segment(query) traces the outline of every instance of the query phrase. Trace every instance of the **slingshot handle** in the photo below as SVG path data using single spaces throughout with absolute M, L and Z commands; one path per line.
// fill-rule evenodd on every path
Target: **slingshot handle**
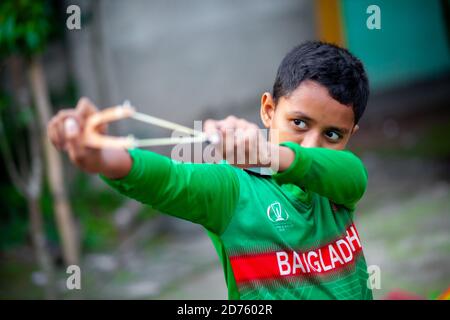
M 84 130 L 83 141 L 86 146 L 93 148 L 132 148 L 134 145 L 134 137 L 116 137 L 104 135 L 98 132 L 98 127 L 103 124 L 105 124 L 123 119 L 129 118 L 135 113 L 135 109 L 130 106 L 117 106 L 104 109 L 94 114 L 88 118 Z

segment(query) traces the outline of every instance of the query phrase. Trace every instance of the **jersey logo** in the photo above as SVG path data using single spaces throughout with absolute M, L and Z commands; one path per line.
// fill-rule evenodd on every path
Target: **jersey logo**
M 288 213 L 284 210 L 283 212 L 280 202 L 275 202 L 268 206 L 267 211 L 267 215 L 269 219 L 273 222 L 277 222 L 286 221 L 290 218 L 289 217 Z

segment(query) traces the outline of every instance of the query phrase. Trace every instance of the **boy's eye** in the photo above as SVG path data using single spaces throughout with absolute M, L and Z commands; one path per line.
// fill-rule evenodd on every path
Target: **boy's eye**
M 295 125 L 301 129 L 306 129 L 307 127 L 307 125 L 305 121 L 299 119 L 295 119 L 294 122 Z
M 325 134 L 330 140 L 335 141 L 339 140 L 341 137 L 339 134 L 333 131 L 329 131 L 325 133 Z

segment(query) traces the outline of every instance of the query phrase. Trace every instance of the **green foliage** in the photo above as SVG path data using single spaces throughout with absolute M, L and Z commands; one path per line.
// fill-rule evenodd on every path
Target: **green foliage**
M 51 34 L 55 19 L 54 12 L 51 5 L 51 1 L 47 0 L 2 0 L 0 3 L 0 58 L 8 56 L 12 54 L 17 54 L 29 57 L 35 54 L 42 52 Z
M 27 205 L 25 200 L 9 181 L 9 177 L 1 155 L 0 157 L 0 201 L 3 207 L 0 213 L 0 249 L 5 249 L 25 242 L 28 234 L 28 224 Z M 0 119 L 2 119 L 2 126 L 0 126 L 0 132 L 1 138 L 13 143 L 20 143 L 27 144 L 24 133 L 28 122 L 33 115 L 31 111 L 17 112 L 12 116 L 10 106 L 12 102 L 10 96 L 0 90 Z
M 109 249 L 117 246 L 120 241 L 117 228 L 113 222 L 113 213 L 123 204 L 125 197 L 107 187 L 100 189 L 95 185 L 87 174 L 78 171 L 69 188 L 71 203 L 75 218 L 79 221 L 82 229 L 82 247 L 86 250 L 96 250 Z M 136 222 L 138 224 L 144 221 L 152 218 L 156 215 L 156 211 L 151 208 L 143 206 L 138 215 Z
M 79 222 L 82 229 L 82 248 L 89 250 L 101 249 L 110 246 L 114 246 L 117 241 L 117 230 L 113 223 L 111 214 L 116 208 L 120 206 L 123 201 L 122 197 L 108 189 L 99 190 L 92 183 L 90 177 L 86 174 L 78 171 L 70 186 L 70 197 L 74 215 Z
M 28 232 L 28 220 L 26 203 L 20 194 L 15 189 L 11 184 L 0 183 L 0 188 L 1 200 L 2 204 L 6 206 L 6 210 L 2 210 L 2 214 L 0 216 L 0 250 L 4 250 L 24 243 L 26 240 Z

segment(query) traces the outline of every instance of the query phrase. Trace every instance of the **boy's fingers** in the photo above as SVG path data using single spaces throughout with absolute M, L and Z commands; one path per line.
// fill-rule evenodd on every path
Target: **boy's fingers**
M 73 139 L 77 138 L 83 130 L 86 119 L 91 115 L 97 111 L 97 109 L 93 103 L 88 99 L 83 97 L 78 102 L 76 108 L 62 110 L 57 113 L 48 124 L 47 131 L 48 137 L 58 150 L 66 149 L 66 145 L 69 139 L 73 144 Z M 102 126 L 99 130 L 102 132 L 106 131 L 106 127 Z
M 204 122 L 204 124 L 203 129 L 205 133 L 212 133 L 217 132 L 218 128 L 218 121 L 209 119 Z
M 256 125 L 243 119 L 237 118 L 233 116 L 229 116 L 225 120 L 219 121 L 218 125 L 220 128 L 222 132 L 231 131 L 239 129 L 243 130 L 247 130 L 247 129 L 257 127 Z
M 64 121 L 67 117 L 74 116 L 74 109 L 70 110 L 61 110 L 53 117 L 48 126 L 48 135 L 54 145 L 60 150 L 64 148 L 65 138 L 64 128 L 63 127 Z
M 220 145 L 224 154 L 231 152 L 235 147 L 237 143 L 242 143 L 242 140 L 248 140 L 250 136 L 255 134 L 254 130 L 255 131 L 259 130 L 257 125 L 247 121 L 243 119 L 240 119 L 234 116 L 230 116 L 222 120 L 218 121 L 214 120 L 206 120 L 204 124 L 204 132 L 209 136 L 212 143 Z
M 77 122 L 73 117 L 69 117 L 64 120 L 64 131 L 66 139 L 69 141 L 73 140 L 78 138 L 80 134 L 80 130 L 79 126 Z
M 77 114 L 80 118 L 84 120 L 85 119 L 89 116 L 98 111 L 94 104 L 87 98 L 85 97 L 81 97 L 83 98 L 80 98 L 75 109 Z
M 82 166 L 82 164 L 84 157 L 84 149 L 80 144 L 80 142 L 76 139 L 73 140 L 67 143 L 67 151 L 72 163 L 76 164 L 78 166 Z
M 220 130 L 224 133 L 226 133 L 226 131 L 230 131 L 235 129 L 237 126 L 237 118 L 233 116 L 230 116 L 225 119 L 218 122 L 218 126 Z
M 64 127 L 66 139 L 66 148 L 68 152 L 70 158 L 73 163 L 79 166 L 81 165 L 84 157 L 85 148 L 83 147 L 81 133 L 79 125 L 74 118 L 67 118 L 64 122 Z
M 61 150 L 62 148 L 61 149 L 62 143 L 61 145 L 61 140 L 58 134 L 57 127 L 56 118 L 53 118 L 49 123 L 47 127 L 47 135 L 52 144 L 58 149 Z
M 79 101 L 76 108 L 76 112 L 80 120 L 79 124 L 82 132 L 83 130 L 88 117 L 98 112 L 98 110 L 96 106 L 87 98 L 83 97 Z M 105 123 L 99 125 L 96 129 L 99 133 L 104 134 L 107 132 L 108 125 Z
M 204 122 L 204 127 L 203 131 L 205 132 L 208 137 L 209 141 L 214 144 L 218 144 L 220 142 L 221 138 L 221 134 L 218 125 L 218 121 L 209 119 Z
M 57 120 L 57 128 L 58 134 L 61 140 L 61 148 L 65 150 L 68 140 L 75 138 L 73 136 L 78 136 L 81 131 L 80 121 L 78 117 L 75 112 L 71 112 L 63 115 Z

